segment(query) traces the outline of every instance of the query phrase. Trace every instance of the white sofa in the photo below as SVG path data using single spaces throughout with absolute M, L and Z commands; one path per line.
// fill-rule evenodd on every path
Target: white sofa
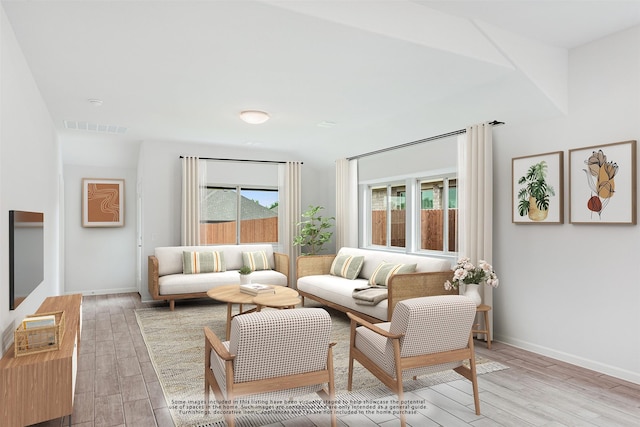
M 327 255 L 303 256 L 297 257 L 297 290 L 303 298 L 309 298 L 322 304 L 344 312 L 352 312 L 372 322 L 389 321 L 396 303 L 405 299 L 435 295 L 458 294 L 457 290 L 446 291 L 443 283 L 453 277 L 450 261 L 429 257 L 374 250 L 344 247 L 339 250 L 338 255 L 364 256 L 364 262 L 357 278 L 353 280 L 330 274 L 330 269 L 337 254 Z M 397 274 L 390 277 L 387 287 L 388 298 L 373 305 L 359 305 L 353 295 L 354 289 L 368 287 L 368 281 L 382 261 L 397 264 L 416 264 L 415 273 Z
M 246 245 L 188 246 L 156 247 L 153 255 L 148 256 L 148 285 L 150 294 L 154 300 L 164 300 L 169 301 L 170 309 L 174 311 L 176 299 L 199 298 L 205 297 L 208 290 L 217 286 L 241 283 L 238 271 L 244 264 L 243 259 L 243 252 L 265 252 L 269 263 L 269 269 L 258 270 L 251 273 L 251 282 L 283 286 L 289 286 L 289 255 L 274 252 L 272 246 L 267 244 L 258 245 L 248 244 Z M 183 252 L 218 252 L 223 254 L 225 267 L 225 271 L 188 274 L 183 273 Z

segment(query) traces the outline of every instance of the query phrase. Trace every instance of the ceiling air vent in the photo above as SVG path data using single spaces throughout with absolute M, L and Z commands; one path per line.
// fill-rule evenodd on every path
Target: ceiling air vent
M 127 132 L 127 128 L 122 126 L 112 125 L 99 124 L 82 121 L 74 121 L 66 120 L 63 122 L 66 129 L 94 132 L 114 134 L 124 134 Z

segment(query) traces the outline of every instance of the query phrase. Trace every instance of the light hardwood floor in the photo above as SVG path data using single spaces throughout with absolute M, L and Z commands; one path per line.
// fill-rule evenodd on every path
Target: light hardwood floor
M 507 365 L 509 369 L 479 376 L 479 384 L 482 415 L 476 416 L 473 410 L 473 401 L 468 381 L 461 380 L 406 394 L 406 398 L 412 400 L 426 400 L 425 408 L 407 417 L 408 424 L 413 427 L 434 426 L 474 426 L 478 427 L 493 426 L 640 426 L 640 385 L 627 382 L 496 342 L 489 351 L 483 342 L 476 342 L 476 353 Z M 159 383 L 142 338 L 133 309 L 155 305 L 141 303 L 139 295 L 134 293 L 85 297 L 83 303 L 83 327 L 72 425 L 80 427 L 127 426 L 135 427 L 174 426 Z M 357 415 L 340 415 L 338 425 L 353 427 L 390 427 L 399 425 L 398 419 L 391 415 Z M 326 425 L 328 417 L 304 417 L 277 424 L 278 427 Z M 42 427 L 69 425 L 69 418 L 38 424 Z

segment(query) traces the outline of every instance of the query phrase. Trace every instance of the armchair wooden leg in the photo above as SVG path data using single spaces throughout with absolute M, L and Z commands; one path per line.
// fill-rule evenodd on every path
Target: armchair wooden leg
M 210 355 L 212 350 L 210 342 L 205 338 L 204 366 L 204 389 L 205 411 L 205 415 L 208 415 L 209 411 L 210 388 L 208 380 L 208 372 L 210 369 Z
M 473 336 L 470 336 L 469 342 L 470 356 L 469 360 L 470 364 L 471 378 L 472 385 L 474 398 L 475 411 L 476 415 L 480 415 L 480 405 L 478 385 L 477 378 L 477 374 L 475 356 Z
M 328 404 L 330 405 L 331 413 L 331 427 L 337 427 L 337 420 L 335 402 L 335 390 L 333 356 L 332 347 L 337 343 L 330 343 L 328 351 L 327 362 L 327 367 L 329 375 L 328 387 L 329 393 L 329 400 Z
M 209 413 L 210 392 L 210 389 L 206 376 L 205 377 L 204 384 L 205 388 L 204 392 L 204 396 L 205 412 L 204 410 L 205 415 L 208 415 Z
M 350 339 L 349 359 L 348 370 L 348 379 L 347 390 L 350 391 L 352 390 L 352 381 L 353 373 L 354 355 L 353 355 L 355 347 L 355 343 L 356 327 L 357 325 L 355 321 L 351 320 Z
M 394 354 L 396 373 L 395 372 L 396 380 L 396 393 L 398 397 L 399 416 L 400 416 L 401 427 L 406 427 L 406 418 L 404 401 L 403 384 L 402 365 L 401 367 L 400 346 L 398 339 L 393 340 Z

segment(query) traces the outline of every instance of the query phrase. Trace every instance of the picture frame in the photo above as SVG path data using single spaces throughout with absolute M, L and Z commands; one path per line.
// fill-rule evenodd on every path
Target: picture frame
M 578 148 L 569 150 L 569 222 L 573 224 L 626 224 L 635 225 L 637 212 L 636 203 L 636 140 L 619 142 Z
M 564 161 L 563 150 L 545 153 L 512 158 L 512 222 L 516 224 L 562 224 L 564 220 Z M 534 196 L 539 195 L 540 201 Z
M 82 178 L 82 227 L 124 227 L 124 179 L 104 179 Z

